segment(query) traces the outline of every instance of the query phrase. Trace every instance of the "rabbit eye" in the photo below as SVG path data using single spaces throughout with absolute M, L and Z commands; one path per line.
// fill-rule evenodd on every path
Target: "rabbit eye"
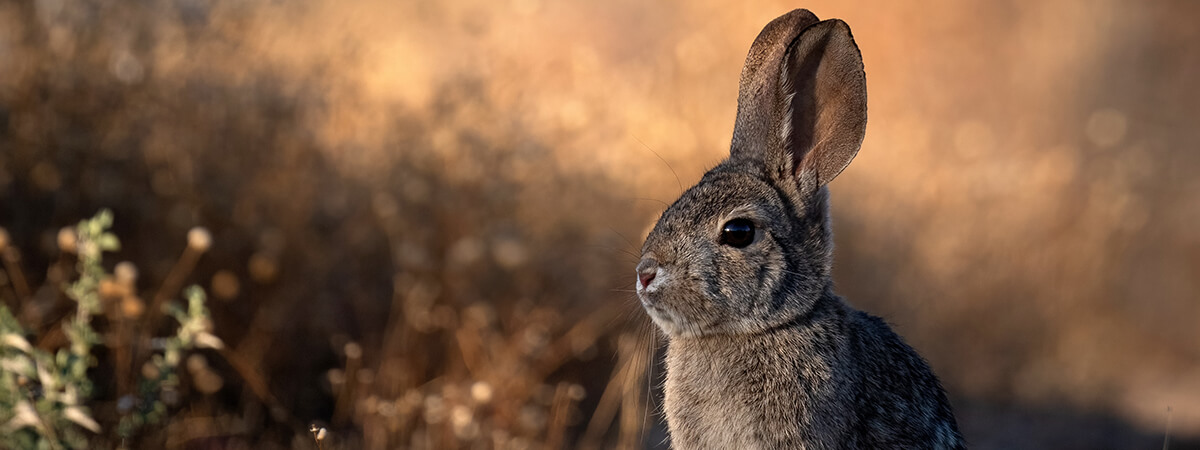
M 750 220 L 739 218 L 728 221 L 723 227 L 720 239 L 722 244 L 731 246 L 737 248 L 743 248 L 749 245 L 754 241 L 755 233 L 755 226 Z

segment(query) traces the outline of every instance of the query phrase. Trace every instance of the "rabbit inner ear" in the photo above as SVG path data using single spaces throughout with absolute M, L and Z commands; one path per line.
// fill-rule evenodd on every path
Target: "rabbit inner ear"
M 849 164 L 856 154 L 864 137 L 866 122 L 866 98 L 865 75 L 860 53 L 846 24 L 840 20 L 832 19 L 820 22 L 807 28 L 791 43 L 781 66 L 781 100 L 785 112 L 778 130 L 785 151 L 791 158 L 793 175 L 803 179 L 814 177 L 817 186 L 828 184 Z
M 804 9 L 796 9 L 775 19 L 766 25 L 754 41 L 747 55 L 740 79 L 736 120 L 731 145 L 731 158 L 756 160 L 762 162 L 773 157 L 768 150 L 780 147 L 777 130 L 783 106 L 778 100 L 781 86 L 779 77 L 788 47 L 804 29 L 820 21 L 816 16 Z

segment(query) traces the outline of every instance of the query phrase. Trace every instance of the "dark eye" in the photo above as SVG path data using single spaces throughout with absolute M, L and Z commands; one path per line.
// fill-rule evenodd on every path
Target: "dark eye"
M 750 220 L 739 218 L 728 221 L 723 227 L 720 240 L 722 244 L 731 246 L 737 248 L 744 248 L 753 242 L 755 235 L 755 226 Z

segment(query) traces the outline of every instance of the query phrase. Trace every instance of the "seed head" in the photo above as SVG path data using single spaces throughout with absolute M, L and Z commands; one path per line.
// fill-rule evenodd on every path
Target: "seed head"
M 58 231 L 57 240 L 58 246 L 61 252 L 66 253 L 75 253 L 77 250 L 77 236 L 74 229 L 70 227 L 63 227 Z
M 202 227 L 195 227 L 188 231 L 187 240 L 188 248 L 193 251 L 202 252 L 200 253 L 207 251 L 211 245 L 212 239 L 210 232 L 206 229 Z
M 138 276 L 138 271 L 132 262 L 124 261 L 117 264 L 114 269 L 114 274 L 117 281 L 119 283 L 126 286 L 133 286 Z
M 357 359 L 361 358 L 362 354 L 362 349 L 360 345 L 354 342 L 348 342 L 344 347 L 344 351 L 348 359 Z

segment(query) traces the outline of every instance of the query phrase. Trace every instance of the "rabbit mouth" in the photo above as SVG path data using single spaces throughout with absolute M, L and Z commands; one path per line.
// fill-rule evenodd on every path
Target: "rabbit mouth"
M 680 337 L 693 337 L 707 334 L 711 324 L 707 324 L 702 321 L 693 320 L 686 314 L 680 312 L 656 298 L 652 295 L 638 295 L 644 310 L 653 322 L 669 336 Z
M 677 317 L 677 314 L 663 304 L 662 293 L 657 287 L 643 287 L 640 283 L 637 287 L 637 296 L 643 308 L 655 323 L 665 330 L 678 327 L 681 322 Z

